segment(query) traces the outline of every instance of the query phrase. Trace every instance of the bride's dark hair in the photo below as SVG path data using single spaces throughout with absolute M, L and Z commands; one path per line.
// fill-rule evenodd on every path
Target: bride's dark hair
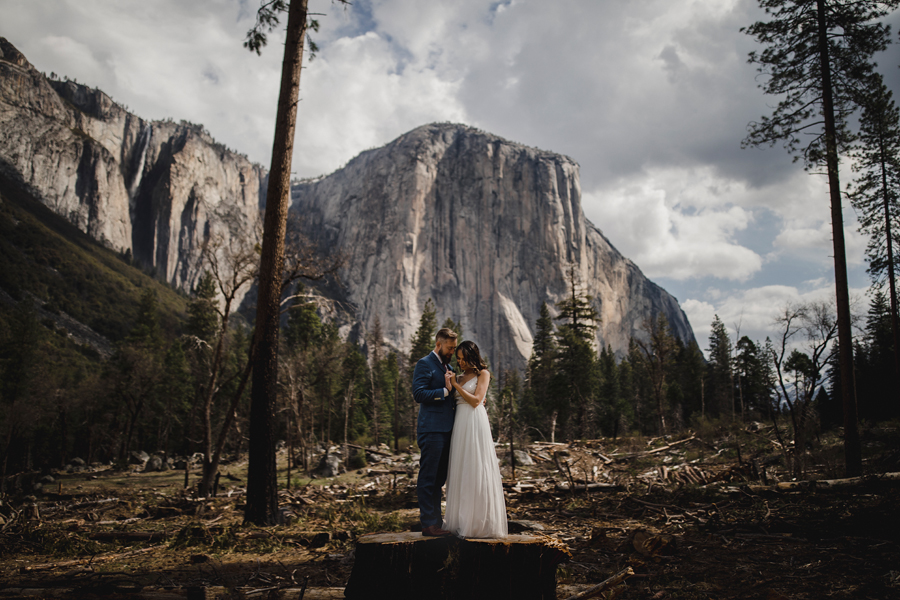
M 477 345 L 471 341 L 465 341 L 458 345 L 456 350 L 457 358 L 461 352 L 464 361 L 476 369 L 477 372 L 488 368 L 481 356 Z

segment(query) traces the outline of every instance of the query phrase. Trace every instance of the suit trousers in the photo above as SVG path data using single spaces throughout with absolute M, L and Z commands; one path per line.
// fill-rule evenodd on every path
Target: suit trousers
M 441 526 L 443 521 L 441 504 L 442 488 L 447 479 L 451 432 L 423 432 L 416 437 L 420 451 L 420 465 L 417 483 L 417 495 L 420 512 L 420 520 L 423 528 L 434 525 Z

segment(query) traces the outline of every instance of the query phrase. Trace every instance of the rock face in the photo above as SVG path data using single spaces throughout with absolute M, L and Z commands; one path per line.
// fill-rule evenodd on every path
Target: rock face
M 619 353 L 626 351 L 631 336 L 641 336 L 643 319 L 664 313 L 674 333 L 684 341 L 694 340 L 692 329 L 674 297 L 647 279 L 633 262 L 623 257 L 582 213 L 578 165 L 567 157 L 526 147 L 462 125 L 434 124 L 417 128 L 382 148 L 366 151 L 334 174 L 294 185 L 292 208 L 304 216 L 306 233 L 326 247 L 340 248 L 348 256 L 341 277 L 346 286 L 346 299 L 355 307 L 358 321 L 368 330 L 379 317 L 387 344 L 407 350 L 428 297 L 435 301 L 439 324 L 449 317 L 461 323 L 465 338 L 475 340 L 487 355 L 493 370 L 524 367 L 531 352 L 533 331 L 543 302 L 552 307 L 567 294 L 566 273 L 571 265 L 602 319 L 596 334 L 598 346 L 609 345 Z
M 693 341 L 690 325 L 674 298 L 647 279 L 631 261 L 623 257 L 582 214 L 578 165 L 567 157 L 522 146 L 465 126 L 443 124 L 422 126 L 382 148 L 365 152 L 334 174 L 292 186 L 293 208 L 303 216 L 307 235 L 325 248 L 340 249 L 348 258 L 340 276 L 345 286 L 335 294 L 352 308 L 348 325 L 362 335 L 379 319 L 387 344 L 406 352 L 428 297 L 436 302 L 439 323 L 449 317 L 462 323 L 465 337 L 480 344 L 494 371 L 524 367 L 531 351 L 533 332 L 542 302 L 552 307 L 567 294 L 566 273 L 571 266 L 601 316 L 596 342 L 622 353 L 647 317 L 665 313 L 676 336 Z M 189 290 L 200 273 L 200 251 L 215 231 L 250 231 L 264 202 L 265 169 L 216 143 L 202 127 L 183 122 L 146 121 L 128 112 L 99 90 L 42 76 L 7 40 L 0 38 L 0 172 L 27 187 L 47 205 L 96 239 L 117 250 L 128 251 L 147 268 L 155 268 L 158 277 L 182 289 Z
M 159 278 L 179 287 L 189 288 L 197 277 L 199 252 L 211 229 L 216 227 L 214 214 L 220 211 L 239 212 L 250 225 L 258 218 L 261 191 L 265 178 L 265 170 L 216 143 L 202 127 L 183 122 L 145 121 L 127 111 L 102 92 L 70 81 L 51 80 L 43 76 L 6 40 L 0 37 L 0 170 L 29 187 L 42 202 L 105 245 L 120 251 L 129 250 L 145 267 L 155 268 Z

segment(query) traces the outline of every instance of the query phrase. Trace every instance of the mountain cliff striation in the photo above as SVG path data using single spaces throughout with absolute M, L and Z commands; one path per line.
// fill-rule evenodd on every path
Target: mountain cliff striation
M 159 279 L 188 290 L 198 275 L 200 250 L 219 212 L 241 213 L 249 224 L 257 220 L 266 170 L 215 142 L 202 127 L 184 122 L 148 121 L 131 114 L 99 90 L 69 81 L 51 80 L 39 73 L 11 43 L 0 37 L 0 172 L 25 186 L 47 206 L 108 247 L 131 254 L 144 266 L 155 270 Z
M 582 212 L 578 164 L 567 157 L 517 144 L 463 125 L 433 124 L 419 127 L 383 147 L 365 152 L 331 175 L 293 184 L 291 209 L 301 216 L 305 234 L 327 251 L 342 251 L 346 257 L 339 288 L 321 288 L 348 307 L 347 328 L 361 337 L 379 319 L 387 344 L 406 352 L 428 297 L 435 301 L 439 322 L 449 317 L 461 323 L 466 338 L 475 340 L 485 351 L 493 369 L 522 368 L 530 355 L 535 324 L 544 301 L 552 308 L 567 295 L 567 276 L 571 269 L 600 315 L 595 341 L 623 354 L 648 317 L 665 314 L 674 333 L 684 341 L 694 340 L 690 324 L 674 298 L 644 276 L 635 264 L 620 254 Z M 202 127 L 184 122 L 148 121 L 135 116 L 99 90 L 41 75 L 7 40 L 0 38 L 0 174 L 24 187 L 48 207 L 106 246 L 130 254 L 160 279 L 188 291 L 201 271 L 200 250 L 227 212 L 253 228 L 264 200 L 266 169 L 215 142 Z
M 386 340 L 395 347 L 407 348 L 428 297 L 436 303 L 439 323 L 448 317 L 461 323 L 466 338 L 475 340 L 488 354 L 493 369 L 522 368 L 530 355 L 535 324 L 544 301 L 552 308 L 567 295 L 570 268 L 602 318 L 596 331 L 597 346 L 608 345 L 621 354 L 627 350 L 630 336 L 641 336 L 644 319 L 665 313 L 674 334 L 686 342 L 694 339 L 690 324 L 674 297 L 645 277 L 633 262 L 622 256 L 582 212 L 578 165 L 568 157 L 523 146 L 464 125 L 434 124 L 419 127 L 383 147 L 362 153 L 332 175 L 296 184 L 292 189 L 292 208 L 304 218 L 306 234 L 326 247 L 341 248 L 348 258 L 341 276 L 346 283 L 346 300 L 355 307 L 358 322 L 370 329 L 378 317 Z

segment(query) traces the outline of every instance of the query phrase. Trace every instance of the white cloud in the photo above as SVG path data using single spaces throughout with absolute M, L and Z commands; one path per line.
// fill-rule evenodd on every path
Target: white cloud
M 692 325 L 700 348 L 706 353 L 713 317 L 717 314 L 728 330 L 734 344 L 738 328 L 742 337 L 746 335 L 755 342 L 763 343 L 767 336 L 774 340 L 777 335 L 774 319 L 779 311 L 789 303 L 795 304 L 822 301 L 834 304 L 835 292 L 833 282 L 817 279 L 794 285 L 771 285 L 732 291 L 711 303 L 705 300 L 690 298 L 683 302 L 682 306 Z M 851 289 L 852 313 L 862 315 L 868 308 L 868 301 L 864 289 Z
M 732 203 L 731 190 L 739 185 L 717 178 L 708 170 L 663 170 L 651 172 L 636 182 L 598 192 L 585 193 L 583 202 L 587 216 L 609 236 L 615 245 L 650 277 L 666 277 L 677 280 L 709 276 L 738 281 L 745 280 L 761 269 L 763 260 L 758 253 L 734 241 L 734 234 L 747 228 L 753 221 L 752 212 Z
M 780 299 L 778 282 L 805 294 L 795 280 L 823 276 L 831 262 L 830 215 L 825 177 L 805 174 L 780 147 L 741 150 L 747 123 L 771 112 L 772 99 L 763 95 L 747 53 L 758 46 L 738 30 L 763 16 L 756 0 L 606 2 L 515 0 L 356 0 L 347 10 L 327 0 L 310 0 L 310 11 L 319 13 L 320 31 L 312 36 L 322 51 L 303 71 L 294 170 L 304 176 L 330 172 L 366 148 L 376 146 L 429 121 L 462 121 L 515 141 L 569 155 L 580 163 L 585 212 L 622 252 L 650 276 L 677 283 L 696 282 L 698 290 L 680 294 L 702 341 L 711 306 L 728 324 L 741 313 L 737 305 L 758 306 Z M 276 29 L 260 58 L 241 45 L 259 4 L 245 0 L 156 0 L 152 2 L 89 0 L 3 0 L 3 34 L 42 71 L 59 73 L 102 89 L 143 117 L 185 119 L 204 124 L 218 140 L 268 165 L 280 76 L 283 32 Z M 865 240 L 855 232 L 855 215 L 844 209 L 848 261 L 857 275 L 862 271 Z M 898 86 L 897 69 L 885 69 L 887 80 Z M 745 309 L 750 323 L 757 309 Z

